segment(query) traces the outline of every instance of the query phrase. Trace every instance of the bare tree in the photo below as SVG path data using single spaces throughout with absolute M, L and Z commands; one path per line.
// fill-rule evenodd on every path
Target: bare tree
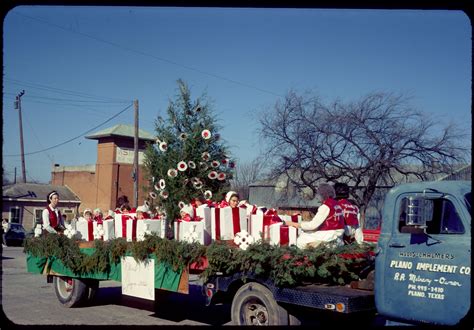
M 409 97 L 384 93 L 371 93 L 355 102 L 343 103 L 339 101 L 326 105 L 317 97 L 309 94 L 298 95 L 294 92 L 289 92 L 283 101 L 277 103 L 273 109 L 262 113 L 260 120 L 261 128 L 260 132 L 266 147 L 265 154 L 271 161 L 272 177 L 286 175 L 292 184 L 309 187 L 316 194 L 317 184 L 322 181 L 337 181 L 349 183 L 351 187 L 351 195 L 361 209 L 361 214 L 364 219 L 366 208 L 378 185 L 393 185 L 410 176 L 414 176 L 422 180 L 431 179 L 433 174 L 445 173 L 468 157 L 470 147 L 464 146 L 460 142 L 466 135 L 452 123 L 438 125 L 430 116 L 409 107 Z
M 244 199 L 248 200 L 249 194 L 249 185 L 257 181 L 258 180 L 262 179 L 263 173 L 265 167 L 265 163 L 264 159 L 257 158 L 249 162 L 240 164 L 236 168 L 236 170 L 232 180 L 231 181 L 231 185 L 232 189 L 238 192 L 240 199 Z

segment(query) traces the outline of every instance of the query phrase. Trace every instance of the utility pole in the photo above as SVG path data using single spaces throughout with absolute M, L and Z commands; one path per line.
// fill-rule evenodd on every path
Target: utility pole
M 138 145 L 139 139 L 138 135 L 139 127 L 138 100 L 134 100 L 135 125 L 134 142 L 134 167 L 133 171 L 134 189 L 134 207 L 137 208 L 138 206 L 138 179 L 139 175 L 138 162 Z
M 23 183 L 26 183 L 26 174 L 25 161 L 24 154 L 23 133 L 22 124 L 21 103 L 21 98 L 24 94 L 25 92 L 23 89 L 22 92 L 16 96 L 15 109 L 18 109 L 19 117 L 20 140 L 21 154 L 22 171 L 22 175 Z

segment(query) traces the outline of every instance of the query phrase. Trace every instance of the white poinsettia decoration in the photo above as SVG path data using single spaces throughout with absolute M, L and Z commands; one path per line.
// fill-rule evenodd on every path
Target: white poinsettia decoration
M 100 239 L 104 236 L 105 232 L 102 224 L 98 224 L 95 228 L 93 232 L 94 239 Z
M 211 171 L 210 173 L 209 171 L 208 178 L 214 180 L 212 179 L 216 179 L 218 174 L 217 173 L 216 171 Z
M 196 165 L 194 161 L 188 161 L 188 164 L 189 168 L 194 169 L 196 168 Z
M 214 160 L 211 162 L 211 166 L 215 168 L 219 166 L 220 164 L 220 162 L 216 160 Z
M 160 179 L 159 182 L 159 186 L 160 190 L 162 190 L 166 187 L 166 183 L 164 179 Z
M 213 198 L 212 197 L 212 192 L 210 190 L 206 190 L 204 193 L 204 197 L 207 199 Z
M 180 139 L 183 140 L 187 139 L 188 135 L 185 133 L 180 133 L 179 136 Z
M 189 242 L 189 243 L 198 242 L 199 240 L 199 236 L 197 231 L 196 230 L 196 225 L 191 225 L 193 226 L 189 226 L 188 230 L 183 234 L 183 240 Z
M 217 177 L 218 180 L 221 181 L 225 180 L 226 176 L 226 174 L 224 173 L 219 173 Z
M 188 167 L 185 161 L 180 161 L 177 165 L 177 169 L 180 171 L 186 171 Z
M 207 152 L 203 152 L 201 156 L 201 157 L 204 161 L 208 161 L 210 157 L 210 154 Z
M 199 164 L 201 169 L 205 171 L 209 168 L 208 164 L 204 162 L 200 162 Z
M 34 230 L 34 237 L 39 237 L 42 233 L 42 226 L 41 224 L 37 224 Z
M 239 246 L 240 249 L 245 250 L 247 249 L 249 245 L 255 242 L 255 241 L 254 237 L 250 235 L 247 231 L 243 230 L 241 231 L 235 235 L 234 239 L 234 243 Z
M 173 178 L 177 176 L 178 172 L 177 173 L 176 169 L 169 169 L 167 173 L 167 174 L 169 177 L 173 177 Z
M 169 193 L 166 191 L 164 190 L 160 192 L 160 196 L 165 199 L 167 199 L 169 197 Z
M 157 198 L 157 194 L 154 192 L 150 192 L 149 195 L 152 199 L 156 199 Z
M 156 191 L 160 191 L 161 190 L 159 186 L 159 184 L 155 184 L 154 187 L 154 188 Z
M 182 201 L 179 201 L 178 204 L 179 209 L 182 209 L 185 205 L 186 204 Z
M 203 130 L 201 134 L 202 138 L 205 138 L 203 139 L 207 140 L 211 138 L 211 132 L 209 130 L 205 129 L 206 130 Z
M 161 145 L 160 144 L 162 141 L 158 138 L 156 138 L 155 142 L 157 145 Z
M 200 182 L 197 182 L 193 183 L 193 187 L 196 189 L 201 189 L 203 185 L 202 182 L 198 181 Z
M 76 230 L 74 229 L 73 228 L 71 224 L 66 224 L 65 227 L 66 227 L 64 231 L 64 235 L 70 239 L 76 235 Z
M 221 164 L 223 165 L 227 165 L 229 161 L 227 158 L 225 158 L 221 160 Z
M 159 149 L 164 152 L 167 151 L 168 146 L 166 142 L 162 141 L 159 145 Z

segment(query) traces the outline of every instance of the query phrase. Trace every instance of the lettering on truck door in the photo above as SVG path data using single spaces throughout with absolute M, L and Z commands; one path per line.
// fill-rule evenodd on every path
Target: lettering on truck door
M 401 194 L 395 204 L 395 213 L 398 221 L 394 221 L 392 233 L 386 248 L 384 278 L 384 304 L 393 316 L 401 316 L 405 319 L 444 324 L 456 324 L 465 316 L 469 309 L 470 303 L 471 281 L 470 275 L 471 267 L 470 248 L 471 244 L 470 225 L 470 216 L 462 202 L 448 195 L 437 194 L 429 197 L 428 203 L 430 212 L 426 215 L 427 223 L 426 233 L 409 233 L 406 226 L 404 212 L 408 194 Z

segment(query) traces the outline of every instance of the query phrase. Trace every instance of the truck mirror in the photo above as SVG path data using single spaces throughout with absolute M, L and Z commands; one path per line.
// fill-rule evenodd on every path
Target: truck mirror
M 420 228 L 426 228 L 426 222 L 425 211 L 429 206 L 425 198 L 418 196 L 409 196 L 405 207 L 406 219 L 406 226 L 416 226 Z

